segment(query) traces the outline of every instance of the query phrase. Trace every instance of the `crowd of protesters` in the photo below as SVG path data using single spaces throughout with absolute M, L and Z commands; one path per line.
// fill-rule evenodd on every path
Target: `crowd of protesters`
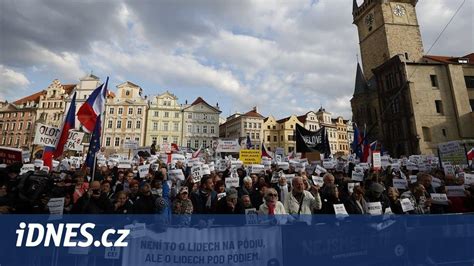
M 366 170 L 364 180 L 355 186 L 351 186 L 352 181 L 350 177 L 355 165 L 351 163 L 347 163 L 344 171 L 329 170 L 319 175 L 323 177 L 323 186 L 316 185 L 311 177 L 318 174 L 304 171 L 296 172 L 292 165 L 286 170 L 278 169 L 278 164 L 272 164 L 271 168 L 259 174 L 251 174 L 241 167 L 236 169 L 239 180 L 239 187 L 227 188 L 225 181 L 235 169 L 229 167 L 224 171 L 211 171 L 211 175 L 203 175 L 199 182 L 193 182 L 192 168 L 177 160 L 173 169 L 182 169 L 186 180 L 169 180 L 168 175 L 169 165 L 157 161 L 158 168 L 151 169 L 145 178 L 140 178 L 136 170 L 104 166 L 98 167 L 92 181 L 90 171 L 75 170 L 47 173 L 38 170 L 20 174 L 21 164 L 15 163 L 0 170 L 0 213 L 21 214 L 25 213 L 44 214 L 49 213 L 47 202 L 52 198 L 64 197 L 64 214 L 155 214 L 167 212 L 174 214 L 245 214 L 247 209 L 254 209 L 260 214 L 270 215 L 287 214 L 293 215 L 318 214 L 335 214 L 334 204 L 343 204 L 348 214 L 368 214 L 368 202 L 380 202 L 384 212 L 388 208 L 395 214 L 430 214 L 465 213 L 474 211 L 474 184 L 464 186 L 464 196 L 448 197 L 448 201 L 443 204 L 432 202 L 431 193 L 446 193 L 445 186 L 460 186 L 464 185 L 464 179 L 451 175 L 446 175 L 440 167 L 429 172 L 408 171 L 404 166 L 399 169 L 386 168 L 379 171 Z M 393 186 L 393 179 L 416 175 L 416 180 L 409 179 L 407 189 L 399 190 Z M 411 201 L 414 210 L 404 212 L 400 201 L 405 198 Z M 433 187 L 431 180 L 435 177 L 441 181 L 440 186 Z M 293 176 L 291 180 L 285 179 L 289 175 Z M 144 164 L 144 159 L 140 157 L 140 163 Z

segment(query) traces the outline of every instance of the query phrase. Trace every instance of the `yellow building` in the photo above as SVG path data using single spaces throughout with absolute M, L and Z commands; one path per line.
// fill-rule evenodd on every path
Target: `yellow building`
M 245 138 L 249 136 L 251 140 L 252 148 L 259 149 L 261 148 L 261 145 L 264 140 L 263 131 L 263 123 L 264 117 L 258 113 L 257 107 L 255 107 L 248 112 L 244 114 L 237 113 L 227 118 L 226 122 L 219 126 L 219 137 L 229 139 L 240 139 Z
M 273 116 L 269 116 L 263 120 L 263 133 L 262 131 L 265 146 L 268 150 L 274 152 L 278 146 L 279 148 L 280 146 L 280 136 L 279 138 L 280 127 L 276 120 Z
M 76 85 L 74 84 L 66 85 L 62 85 L 59 80 L 55 79 L 43 92 L 39 100 L 39 103 L 37 111 L 37 118 L 44 124 L 60 127 L 64 119 L 64 114 L 66 102 L 65 100 L 73 91 Z
M 158 147 L 165 142 L 169 144 L 174 143 L 182 146 L 181 132 L 182 130 L 182 107 L 178 102 L 178 98 L 173 94 L 167 91 L 152 99 L 149 106 L 147 119 L 146 138 L 145 145 L 149 146 L 154 143 Z

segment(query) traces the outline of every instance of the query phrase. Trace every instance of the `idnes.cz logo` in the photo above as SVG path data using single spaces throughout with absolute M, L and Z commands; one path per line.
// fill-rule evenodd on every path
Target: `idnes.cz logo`
M 127 247 L 128 243 L 124 241 L 131 231 L 128 229 L 108 229 L 103 232 L 99 240 L 95 240 L 91 232 L 92 232 L 96 225 L 92 223 L 86 223 L 82 224 L 78 223 L 61 223 L 57 225 L 48 223 L 45 228 L 42 224 L 36 223 L 29 223 L 28 225 L 22 221 L 16 231 L 17 236 L 16 247 L 22 247 L 25 234 L 25 230 L 27 232 L 24 247 L 36 247 L 42 245 L 48 248 L 51 244 L 56 247 L 88 247 L 93 244 L 96 247 L 102 246 L 105 247 Z M 114 243 L 108 239 L 115 235 L 119 236 L 114 238 Z

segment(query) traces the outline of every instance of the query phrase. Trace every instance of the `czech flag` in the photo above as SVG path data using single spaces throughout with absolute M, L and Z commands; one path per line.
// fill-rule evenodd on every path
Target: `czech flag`
M 63 154 L 64 148 L 69 136 L 69 130 L 75 128 L 75 124 L 76 102 L 76 95 L 77 93 L 75 92 L 72 99 L 71 104 L 67 113 L 65 120 L 64 120 L 60 136 L 55 150 L 53 154 L 55 158 L 59 157 Z
M 354 137 L 352 145 L 353 154 L 354 153 L 356 154 L 356 158 L 361 158 L 362 156 L 362 147 L 361 149 L 362 141 L 362 137 L 357 126 L 356 124 L 354 127 Z
M 263 157 L 272 158 L 267 151 L 265 146 L 263 142 L 262 144 L 262 148 L 261 157 Z
M 80 108 L 77 114 L 79 120 L 83 126 L 84 130 L 88 133 L 93 132 L 98 116 L 103 114 L 105 107 L 106 96 L 107 92 L 108 80 L 109 78 L 107 77 L 106 83 L 101 85 L 93 91 L 93 92 L 86 101 Z
M 473 160 L 474 162 L 474 148 L 471 148 L 471 150 L 467 152 L 467 156 L 468 160 Z

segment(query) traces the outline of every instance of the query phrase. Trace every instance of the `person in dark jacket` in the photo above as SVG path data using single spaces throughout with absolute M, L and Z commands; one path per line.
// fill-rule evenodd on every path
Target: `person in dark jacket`
M 123 191 L 120 191 L 114 195 L 116 199 L 114 205 L 114 213 L 117 214 L 128 214 L 133 213 L 133 205 L 131 201 L 129 199 L 127 193 Z
M 214 186 L 213 182 L 209 175 L 204 175 L 200 180 L 201 185 L 199 189 L 191 194 L 191 200 L 193 204 L 193 213 L 198 214 L 209 214 L 214 212 L 217 201 L 217 193 L 213 190 Z
M 108 214 L 113 212 L 113 208 L 112 204 L 107 197 L 106 194 L 100 192 L 100 181 L 93 181 L 90 186 L 89 190 L 83 196 L 79 198 L 72 210 L 72 213 L 81 214 Z
M 331 184 L 329 184 L 324 186 L 321 190 L 322 206 L 320 213 L 323 214 L 335 214 L 334 204 L 342 204 L 342 202 L 339 198 L 339 193 L 338 189 L 335 185 Z
M 157 208 L 155 204 L 156 198 L 151 192 L 151 187 L 149 183 L 143 183 L 141 187 L 140 192 L 135 201 L 133 209 L 135 214 L 150 214 L 155 213 Z
M 345 203 L 345 207 L 348 214 L 367 214 L 367 207 L 366 202 L 364 198 L 364 193 L 365 195 L 363 188 L 360 186 L 355 186 L 352 194 L 349 198 Z
M 232 188 L 228 190 L 226 196 L 222 198 L 222 199 L 218 201 L 216 209 L 216 213 L 221 214 L 245 214 L 245 209 L 242 202 L 238 197 L 238 193 L 236 189 Z

